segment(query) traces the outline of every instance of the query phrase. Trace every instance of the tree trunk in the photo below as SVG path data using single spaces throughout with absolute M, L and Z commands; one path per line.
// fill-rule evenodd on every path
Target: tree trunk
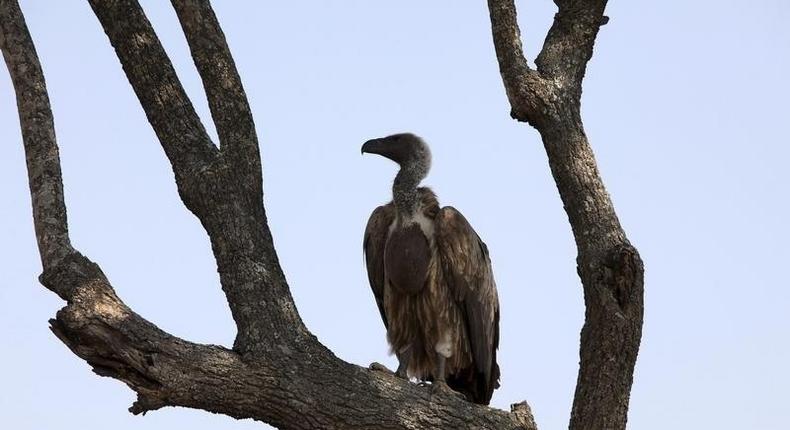
M 549 161 L 549 165 L 571 225 L 578 252 L 577 269 L 583 288 L 586 308 L 584 325 L 581 333 L 580 366 L 569 429 L 625 429 L 634 368 L 640 343 L 643 317 L 643 264 L 637 251 L 626 238 L 599 174 L 594 156 L 583 128 L 580 111 L 582 81 L 587 63 L 591 57 L 595 38 L 600 27 L 609 20 L 603 15 L 606 0 L 556 0 L 559 9 L 536 62 L 537 70 L 531 69 L 523 55 L 513 0 L 489 0 L 494 41 L 501 73 L 515 119 L 529 123 L 540 132 Z

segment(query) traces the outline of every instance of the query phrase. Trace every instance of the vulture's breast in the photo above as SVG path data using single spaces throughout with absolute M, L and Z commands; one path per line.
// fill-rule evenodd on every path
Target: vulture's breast
M 395 225 L 390 232 L 386 245 L 384 258 L 385 266 L 385 272 L 390 284 L 394 291 L 403 294 L 412 295 L 420 292 L 426 283 L 431 257 L 430 243 L 419 223 L 414 222 L 406 225 Z

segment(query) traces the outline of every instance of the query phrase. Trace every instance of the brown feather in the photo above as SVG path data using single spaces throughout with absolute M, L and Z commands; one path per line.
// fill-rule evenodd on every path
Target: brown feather
M 498 386 L 499 370 L 495 360 L 499 339 L 498 326 L 499 312 L 496 288 L 486 247 L 463 216 L 451 206 L 440 209 L 434 193 L 429 188 L 419 188 L 419 211 L 430 224 L 429 237 L 417 224 L 399 225 L 397 211 L 392 203 L 378 208 L 373 212 L 366 228 L 364 246 L 370 284 L 383 318 L 391 348 L 397 355 L 409 347 L 412 355 L 407 374 L 422 380 L 434 380 L 438 359 L 436 349 L 439 342 L 448 341 L 452 354 L 446 361 L 446 377 L 449 385 L 476 403 L 488 404 L 494 389 Z
M 391 287 L 400 294 L 413 295 L 418 293 L 425 287 L 431 256 L 429 241 L 418 224 L 410 225 L 393 229 L 388 236 L 385 251 L 385 272 Z

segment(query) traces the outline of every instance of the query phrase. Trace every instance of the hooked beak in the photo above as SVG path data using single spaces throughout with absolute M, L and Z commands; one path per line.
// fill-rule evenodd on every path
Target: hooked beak
M 372 139 L 365 142 L 361 148 L 361 154 L 367 153 L 383 155 L 385 148 L 385 143 L 383 139 L 380 138 L 376 139 Z

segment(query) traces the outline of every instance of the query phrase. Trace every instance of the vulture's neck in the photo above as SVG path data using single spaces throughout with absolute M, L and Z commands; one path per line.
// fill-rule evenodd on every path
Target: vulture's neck
M 427 163 L 420 161 L 416 162 L 407 164 L 402 166 L 395 179 L 393 185 L 393 200 L 398 211 L 403 216 L 409 217 L 415 214 L 419 207 L 418 185 L 427 176 L 428 168 Z

